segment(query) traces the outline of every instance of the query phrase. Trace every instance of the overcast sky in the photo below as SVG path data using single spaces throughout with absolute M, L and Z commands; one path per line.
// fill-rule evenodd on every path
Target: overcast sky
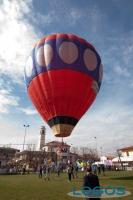
M 108 1 L 104 0 L 36 0 L 14 0 L 10 1 L 6 0 L 0 1 L 0 144 L 22 144 L 24 137 L 24 124 L 31 124 L 27 131 L 26 143 L 33 143 L 38 144 L 39 140 L 39 130 L 41 125 L 46 125 L 46 141 L 55 140 L 50 129 L 37 113 L 31 103 L 27 95 L 23 74 L 25 64 L 35 42 L 40 38 L 48 34 L 57 32 L 74 33 L 84 38 L 94 45 L 101 57 L 104 68 L 104 73 L 102 85 L 99 93 L 91 108 L 78 123 L 71 136 L 64 141 L 76 146 L 82 145 L 83 146 L 96 147 L 96 136 L 98 149 L 102 146 L 102 150 L 105 154 L 114 152 L 118 148 L 133 145 L 133 25 L 132 21 L 133 17 L 133 1 L 119 0 L 112 0 Z

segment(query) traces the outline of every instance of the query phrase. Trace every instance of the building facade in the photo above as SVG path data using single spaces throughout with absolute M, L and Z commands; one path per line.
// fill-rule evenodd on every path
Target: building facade
M 51 160 L 52 163 L 52 161 L 56 162 L 57 158 L 56 153 L 53 152 L 49 153 L 51 152 L 39 151 L 30 151 L 24 150 L 26 151 L 19 152 L 17 153 L 15 158 L 17 165 L 22 167 L 23 166 L 25 165 L 26 167 L 31 169 L 31 168 L 35 170 L 36 172 L 37 167 L 40 165 L 44 165 L 45 161 L 47 160 Z
M 12 148 L 6 147 L 0 147 L 0 169 L 2 167 L 6 167 L 8 165 L 13 162 L 14 156 L 15 158 L 16 152 L 17 154 L 20 150 Z
M 130 147 L 125 147 L 117 150 L 118 154 L 118 157 L 114 158 L 112 161 L 114 165 L 123 168 L 121 169 L 133 170 L 133 146 L 128 146 Z
M 130 147 L 125 147 L 118 150 L 120 151 L 122 156 L 125 157 L 133 157 L 133 146 L 128 146 Z
M 63 161 L 61 162 L 67 163 L 69 159 L 70 160 L 72 158 L 74 159 L 71 154 L 70 152 L 70 148 L 71 146 L 67 144 L 62 141 L 63 142 L 55 141 L 51 141 L 53 142 L 46 143 L 43 149 L 46 151 L 44 152 L 55 152 L 57 155 L 57 160 L 59 161 Z

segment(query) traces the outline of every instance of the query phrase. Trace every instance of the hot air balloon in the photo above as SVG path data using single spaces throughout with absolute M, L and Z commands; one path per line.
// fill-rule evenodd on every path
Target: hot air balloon
M 99 55 L 93 46 L 85 40 L 73 34 L 68 34 L 59 33 L 46 36 L 39 40 L 35 45 L 29 57 L 25 67 L 25 78 L 27 87 L 27 91 L 30 98 L 37 110 L 45 121 L 46 121 L 53 131 L 54 135 L 58 137 L 66 137 L 70 135 L 73 129 L 77 123 L 91 105 L 95 99 L 100 88 L 102 77 L 103 70 L 100 57 Z

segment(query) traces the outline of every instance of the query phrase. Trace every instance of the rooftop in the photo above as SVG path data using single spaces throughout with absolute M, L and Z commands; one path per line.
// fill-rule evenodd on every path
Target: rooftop
M 0 151 L 1 150 L 14 151 L 21 151 L 19 150 L 14 148 L 8 147 L 0 147 Z
M 45 146 L 52 146 L 57 147 L 62 145 L 68 147 L 69 147 L 71 146 L 63 142 L 56 141 L 52 141 L 47 143 L 46 142 Z
M 130 147 L 125 147 L 118 150 L 125 151 L 133 151 L 133 146 L 128 146 Z

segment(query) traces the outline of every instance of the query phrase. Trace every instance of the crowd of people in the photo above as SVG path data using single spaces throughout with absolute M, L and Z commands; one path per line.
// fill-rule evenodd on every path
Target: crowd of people
M 51 164 L 39 165 L 37 169 L 38 177 L 40 178 L 44 178 L 46 180 L 50 180 L 51 172 L 53 172 L 57 173 L 58 178 L 62 172 L 67 172 L 68 176 L 68 180 L 71 181 L 72 177 L 73 179 L 78 177 L 78 172 L 79 168 L 78 168 L 77 164 L 72 164 L 72 163 L 64 165 L 63 166 L 61 162 L 60 164 L 59 164 L 55 166 L 49 165 Z
M 43 178 L 43 175 L 45 180 L 50 180 L 51 168 L 51 166 L 50 165 L 46 165 L 42 166 L 42 165 L 38 167 L 38 172 L 37 170 L 39 178 Z
M 78 173 L 79 171 L 83 171 L 85 172 L 90 166 L 91 165 L 87 164 L 82 167 L 81 167 L 76 163 L 78 162 L 72 163 L 71 162 L 69 163 L 63 164 L 65 163 L 60 163 L 56 165 L 52 163 L 50 164 L 39 165 L 37 169 L 37 173 L 39 177 L 40 178 L 44 178 L 46 180 L 50 180 L 51 171 L 52 172 L 58 173 L 57 174 L 58 178 L 59 177 L 61 173 L 62 172 L 66 172 L 68 177 L 69 182 L 70 181 L 75 178 L 78 178 Z M 91 167 L 93 174 L 97 175 L 101 175 L 101 174 L 105 176 L 105 167 L 104 165 L 100 165 L 92 164 Z

